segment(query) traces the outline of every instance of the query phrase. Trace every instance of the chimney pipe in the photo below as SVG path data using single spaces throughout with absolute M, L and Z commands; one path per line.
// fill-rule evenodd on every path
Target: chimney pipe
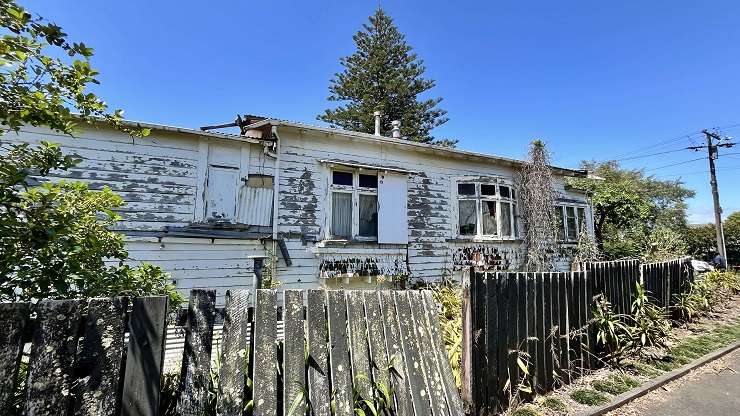
M 381 136 L 381 130 L 380 132 L 381 126 L 381 117 L 382 113 L 380 111 L 376 111 L 374 112 L 375 124 L 375 133 L 373 133 L 377 136 Z
M 399 120 L 393 120 L 392 123 L 392 137 L 395 138 L 401 138 L 401 129 L 400 131 L 401 121 Z

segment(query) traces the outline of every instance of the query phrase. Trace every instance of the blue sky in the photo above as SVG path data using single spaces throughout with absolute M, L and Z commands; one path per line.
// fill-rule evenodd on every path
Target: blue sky
M 525 157 L 527 143 L 536 137 L 548 141 L 556 164 L 575 168 L 580 160 L 640 156 L 702 143 L 701 135 L 685 136 L 705 128 L 724 127 L 722 134 L 740 136 L 740 1 L 512 2 L 492 1 L 381 1 L 427 66 L 427 76 L 438 81 L 430 95 L 444 97 L 441 107 L 449 111 L 450 121 L 433 132 L 439 137 L 457 137 L 461 148 L 517 158 Z M 353 53 L 352 36 L 379 4 L 374 1 L 159 1 L 21 0 L 21 4 L 61 25 L 70 36 L 95 48 L 94 66 L 101 71 L 101 85 L 96 91 L 114 107 L 125 108 L 127 118 L 190 127 L 231 121 L 238 112 L 258 114 L 311 123 L 327 105 L 328 85 L 331 75 L 340 70 L 339 57 Z M 712 210 L 706 159 L 681 163 L 701 156 L 687 150 L 624 161 L 624 166 L 650 169 L 657 177 L 674 179 L 681 175 L 698 196 L 690 202 L 691 222 L 710 222 Z M 716 162 L 725 215 L 740 209 L 740 195 L 736 184 L 740 176 L 740 145 Z

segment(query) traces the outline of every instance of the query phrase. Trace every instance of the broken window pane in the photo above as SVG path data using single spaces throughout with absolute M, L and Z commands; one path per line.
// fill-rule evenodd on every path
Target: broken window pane
M 477 232 L 477 224 L 476 201 L 472 200 L 461 200 L 459 203 L 459 226 L 461 235 L 475 235 Z
M 496 209 L 496 201 L 482 201 L 481 205 L 482 209 L 482 225 L 483 229 L 482 231 L 484 235 L 498 235 Z
M 570 240 L 575 240 L 577 237 L 577 228 L 576 219 L 575 208 L 569 205 L 566 209 L 567 239 Z
M 360 174 L 359 177 L 359 186 L 365 188 L 377 188 L 378 186 L 378 180 L 377 175 L 372 175 Z
M 500 196 L 503 198 L 509 198 L 510 196 L 510 188 L 507 186 L 500 186 L 499 188 L 500 192 Z
M 332 195 L 332 235 L 335 237 L 351 238 L 352 220 L 352 194 L 348 193 L 334 192 Z
M 377 237 L 378 226 L 377 203 L 377 195 L 367 195 L 361 194 L 359 197 L 359 236 L 364 237 Z
M 482 184 L 481 187 L 481 195 L 491 196 L 495 196 L 496 192 L 496 186 L 494 185 L 488 185 Z
M 336 185 L 353 186 L 353 174 L 348 172 L 337 171 L 333 171 L 333 184 Z
M 511 218 L 512 218 L 511 211 L 511 203 L 505 202 L 500 202 L 501 210 L 501 232 L 502 236 L 508 237 L 512 235 L 512 231 Z
M 458 194 L 461 195 L 475 195 L 475 184 L 458 184 Z
M 587 229 L 587 224 L 585 214 L 585 208 L 579 207 L 578 209 L 577 207 L 578 221 L 578 231 L 579 235 L 582 230 Z
M 561 206 L 556 206 L 555 209 L 557 229 L 557 238 L 562 241 L 565 237 L 564 232 L 564 226 L 563 207 Z

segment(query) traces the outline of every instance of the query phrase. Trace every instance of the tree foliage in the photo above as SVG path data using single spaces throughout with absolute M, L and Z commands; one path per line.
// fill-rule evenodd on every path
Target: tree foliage
M 632 170 L 622 169 L 616 161 L 601 162 L 583 161 L 581 167 L 593 173 L 597 178 L 569 178 L 568 185 L 591 194 L 594 214 L 594 226 L 596 241 L 601 252 L 608 258 L 635 257 L 645 254 L 645 250 L 649 243 L 651 234 L 656 230 L 670 229 L 682 234 L 686 227 L 686 199 L 694 196 L 694 191 L 686 188 L 681 181 L 663 181 L 646 175 L 640 170 Z
M 113 210 L 123 205 L 123 200 L 108 189 L 90 191 L 85 184 L 72 182 L 49 182 L 45 177 L 56 170 L 68 170 L 80 161 L 64 154 L 57 145 L 46 142 L 35 148 L 22 144 L 0 143 L 3 156 L 0 160 L 0 300 L 35 300 L 43 298 L 64 298 L 123 295 L 169 294 L 174 302 L 181 300 L 168 281 L 168 276 L 155 266 L 147 265 L 134 269 L 124 263 L 128 256 L 121 235 L 108 230 L 120 218 Z M 69 43 L 60 27 L 32 15 L 12 1 L 1 0 L 0 23 L 4 32 L 0 42 L 0 123 L 8 130 L 18 132 L 23 125 L 45 126 L 64 134 L 73 135 L 77 121 L 90 122 L 102 120 L 137 136 L 149 134 L 144 130 L 127 130 L 121 125 L 120 112 L 108 113 L 106 104 L 86 88 L 95 83 L 97 72 L 88 64 L 93 50 L 81 43 Z
M 524 163 L 516 179 L 520 202 L 519 208 L 523 226 L 523 238 L 525 261 L 525 269 L 529 271 L 546 271 L 553 270 L 555 266 L 553 256 L 557 235 L 557 220 L 555 214 L 555 195 L 550 164 L 550 155 L 544 143 L 539 140 L 534 140 L 530 145 L 527 159 Z
M 357 49 L 352 55 L 340 58 L 340 63 L 344 68 L 343 72 L 336 73 L 331 81 L 329 101 L 345 103 L 321 113 L 317 118 L 334 126 L 350 130 L 370 133 L 374 132 L 374 111 L 382 111 L 381 130 L 389 133 L 392 120 L 400 120 L 402 137 L 413 141 L 451 146 L 455 146 L 456 140 L 436 140 L 431 132 L 434 128 L 447 122 L 446 111 L 437 107 L 443 98 L 424 99 L 419 96 L 435 87 L 435 81 L 423 77 L 426 68 L 421 60 L 407 43 L 404 36 L 394 24 L 392 18 L 379 8 L 366 24 L 353 37 Z
M 715 224 L 700 224 L 702 225 L 690 226 L 685 230 L 685 237 L 688 247 L 688 252 L 695 256 L 709 261 L 717 251 Z M 725 244 L 727 252 L 727 259 L 729 264 L 740 264 L 740 210 L 731 214 L 724 220 L 723 225 L 725 237 Z

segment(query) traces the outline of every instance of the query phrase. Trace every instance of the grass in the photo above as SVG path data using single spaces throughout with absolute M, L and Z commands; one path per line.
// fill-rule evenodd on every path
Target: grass
M 612 374 L 607 377 L 608 378 L 597 380 L 591 383 L 595 390 L 613 395 L 618 395 L 630 390 L 640 385 L 638 381 L 629 376 L 621 374 Z
M 541 413 L 539 412 L 535 409 L 529 406 L 523 406 L 514 411 L 511 415 L 514 416 L 541 416 Z
M 570 397 L 575 401 L 581 404 L 592 406 L 600 405 L 608 402 L 609 401 L 608 397 L 604 394 L 595 390 L 588 388 L 582 388 L 574 390 L 570 393 Z
M 653 378 L 658 376 L 664 373 L 664 372 L 646 363 L 640 362 L 635 362 L 630 364 L 630 366 L 637 374 L 647 378 Z
M 544 407 L 553 411 L 564 414 L 568 412 L 568 408 L 566 404 L 561 400 L 555 397 L 547 397 L 542 400 L 540 404 Z
M 728 345 L 733 342 L 740 340 L 740 322 L 734 321 L 733 323 L 720 326 L 705 334 L 689 337 L 679 343 L 670 349 L 664 358 L 652 361 L 648 363 L 657 369 L 664 371 L 670 371 L 689 363 L 711 352 Z

